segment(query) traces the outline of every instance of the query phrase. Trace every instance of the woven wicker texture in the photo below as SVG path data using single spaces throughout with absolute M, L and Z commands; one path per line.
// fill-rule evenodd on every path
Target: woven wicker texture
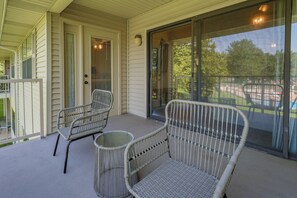
M 134 197 L 223 197 L 226 191 L 235 167 L 237 160 L 246 140 L 248 128 L 248 122 L 246 116 L 239 110 L 232 106 L 199 102 L 179 100 L 172 100 L 166 106 L 165 113 L 166 121 L 163 127 L 139 139 L 128 145 L 125 154 L 125 173 L 126 185 Z M 137 174 L 150 164 L 159 160 L 167 156 L 172 160 L 163 165 L 151 174 L 145 175 L 144 180 L 134 185 L 131 182 L 131 177 Z
M 92 94 L 92 103 L 86 105 L 67 108 L 60 111 L 58 117 L 58 131 L 66 140 L 70 140 L 98 132 L 105 128 L 110 110 L 112 106 L 112 94 L 108 91 L 95 89 Z
M 61 136 L 68 141 L 65 158 L 64 165 L 64 173 L 66 173 L 68 157 L 69 147 L 72 142 L 91 135 L 93 136 L 97 133 L 102 133 L 102 130 L 106 127 L 108 119 L 109 111 L 111 110 L 113 101 L 113 96 L 110 91 L 95 89 L 92 93 L 92 103 L 85 105 L 72 107 L 61 109 L 58 114 L 57 126 L 57 130 L 58 134 L 53 155 L 55 157 L 60 137 Z
M 199 197 L 204 198 L 211 197 L 215 189 L 215 187 L 218 181 L 215 177 L 211 176 L 200 170 L 190 166 L 185 165 L 184 163 L 178 162 L 174 160 L 169 160 L 163 164 L 142 180 L 133 187 L 133 189 L 140 197 L 147 198 L 151 197 L 170 198 L 175 197 L 186 198 Z

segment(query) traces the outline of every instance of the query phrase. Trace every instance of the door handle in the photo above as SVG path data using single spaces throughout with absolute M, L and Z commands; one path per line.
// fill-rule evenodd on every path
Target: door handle
M 88 81 L 84 81 L 84 84 L 88 84 Z

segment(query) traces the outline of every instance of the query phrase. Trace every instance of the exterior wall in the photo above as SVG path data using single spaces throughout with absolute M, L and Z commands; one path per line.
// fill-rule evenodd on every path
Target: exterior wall
M 147 117 L 147 96 L 148 98 L 147 71 L 148 66 L 147 63 L 147 32 L 148 30 L 185 19 L 225 7 L 245 1 L 243 0 L 208 0 L 210 1 L 198 0 L 187 1 L 181 0 L 177 0 L 135 17 L 128 20 L 128 91 L 128 112 L 134 114 L 144 117 Z M 141 33 L 143 44 L 137 47 L 134 43 L 134 36 Z
M 59 111 L 61 108 L 61 90 L 62 92 L 61 85 L 61 76 L 60 74 L 62 69 L 61 67 L 62 63 L 61 60 L 60 53 L 62 46 L 60 46 L 60 41 L 61 37 L 60 32 L 60 16 L 57 14 L 52 14 L 51 27 L 51 40 L 52 60 L 52 65 L 51 86 L 51 96 L 52 106 L 50 114 L 51 114 L 51 122 L 52 124 L 51 129 L 48 133 L 57 131 L 56 130 L 57 122 L 57 115 Z
M 51 15 L 52 18 L 51 23 L 51 31 L 52 41 L 51 45 L 52 51 L 52 80 L 51 84 L 52 88 L 51 103 L 52 101 L 51 110 L 51 121 L 52 125 L 50 133 L 55 132 L 57 123 L 57 116 L 58 112 L 62 107 L 62 90 L 61 88 L 63 85 L 61 74 L 63 70 L 63 61 L 61 56 L 63 47 L 64 46 L 60 46 L 63 35 L 61 35 L 62 29 L 61 19 L 67 19 L 83 25 L 88 24 L 119 31 L 121 34 L 120 42 L 121 42 L 120 56 L 121 58 L 120 62 L 121 82 L 121 98 L 119 99 L 121 102 L 121 112 L 126 114 L 127 110 L 127 21 L 128 20 L 95 10 L 74 4 L 70 4 L 60 15 L 54 14 Z
M 28 135 L 28 134 L 40 132 L 41 128 L 40 123 L 40 94 L 39 85 L 36 83 L 13 83 L 11 86 L 11 95 L 10 99 L 11 105 L 11 109 L 15 112 L 15 116 L 17 132 L 16 136 Z M 35 26 L 32 31 L 34 39 L 33 43 L 32 56 L 32 79 L 43 79 L 43 94 L 44 124 L 46 127 L 46 113 L 47 102 L 46 98 L 47 94 L 47 86 L 46 82 L 47 78 L 47 62 L 46 53 L 47 55 L 46 45 L 47 41 L 46 34 L 46 15 L 43 16 Z M 15 69 L 15 75 L 14 79 L 22 79 L 22 42 L 17 51 L 16 63 L 14 63 Z M 44 131 L 48 130 L 45 126 Z
M 47 114 L 48 116 L 47 109 L 47 95 L 49 94 L 47 91 L 47 80 L 48 76 L 47 71 L 47 67 L 49 66 L 47 63 L 47 32 L 47 16 L 45 13 L 45 15 L 36 26 L 35 30 L 36 34 L 36 47 L 35 51 L 36 55 L 35 65 L 36 71 L 36 78 L 38 79 L 42 79 L 43 81 L 43 97 L 44 125 L 44 129 L 46 133 L 47 131 Z M 39 100 L 40 96 L 38 86 L 35 86 L 34 89 L 33 94 L 34 106 L 34 110 L 38 116 L 40 111 L 39 104 Z M 36 118 L 34 118 L 34 122 L 39 123 L 40 117 Z M 33 79 L 34 77 L 34 73 L 32 77 Z

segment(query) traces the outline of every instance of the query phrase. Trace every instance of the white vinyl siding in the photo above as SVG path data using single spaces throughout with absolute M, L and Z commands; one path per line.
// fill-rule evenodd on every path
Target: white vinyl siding
M 52 14 L 51 18 L 52 18 L 51 24 L 52 38 L 51 42 L 52 56 L 52 65 L 51 88 L 52 108 L 50 114 L 51 112 L 52 124 L 51 131 L 49 131 L 49 133 L 54 132 L 56 131 L 57 121 L 57 115 L 59 111 L 61 108 L 61 88 L 63 79 L 61 79 L 61 70 L 62 72 L 61 63 L 61 59 L 60 55 L 62 47 L 61 45 L 60 47 L 60 40 L 62 35 L 60 35 L 60 21 L 59 23 L 60 18 L 58 14 Z
M 165 25 L 195 16 L 238 3 L 245 1 L 243 0 L 207 0 L 209 1 L 199 0 L 187 1 L 181 0 L 177 0 L 159 7 L 143 14 L 135 17 L 128 20 L 128 112 L 134 114 L 144 117 L 147 117 L 147 95 L 148 91 L 147 78 L 147 34 L 146 36 L 148 30 Z M 140 47 L 134 44 L 134 36 L 141 33 L 143 43 Z
M 47 66 L 48 68 L 46 53 L 47 53 L 46 44 L 47 40 L 46 35 L 46 15 L 45 15 L 36 26 L 35 30 L 36 32 L 36 66 L 35 64 L 36 70 L 36 78 L 38 79 L 42 79 L 43 81 L 43 96 L 44 126 L 45 126 L 44 130 L 47 130 L 46 124 L 47 116 L 46 108 L 47 106 L 47 84 L 46 85 L 47 77 Z M 39 106 L 39 98 L 40 98 L 38 86 L 36 86 L 34 91 L 33 94 L 34 101 L 38 102 L 37 104 L 34 104 L 34 110 L 38 116 L 40 110 Z M 39 123 L 40 121 L 40 117 L 36 118 L 33 119 L 35 119 L 35 123 Z
M 33 133 L 40 132 L 40 92 L 38 83 L 31 83 L 28 82 L 24 83 L 12 83 L 11 88 L 11 107 L 14 112 L 15 110 L 16 129 L 17 127 L 16 136 L 27 135 Z M 45 110 L 47 105 L 46 100 L 47 91 L 46 86 L 46 80 L 47 76 L 46 69 L 47 66 L 46 61 L 46 40 L 46 24 L 45 16 L 39 20 L 39 21 L 32 30 L 33 41 L 32 52 L 32 72 L 32 78 L 43 79 L 43 107 Z M 22 79 L 22 43 L 18 48 L 17 52 L 17 56 L 15 66 L 15 79 Z M 46 116 L 46 111 L 44 111 L 44 119 Z M 45 118 L 44 124 L 47 122 Z
M 106 28 L 114 30 L 119 31 L 121 36 L 120 41 L 121 45 L 120 54 L 121 59 L 120 61 L 121 65 L 120 69 L 121 73 L 121 99 L 120 97 L 121 105 L 121 112 L 126 114 L 127 110 L 127 20 L 122 18 L 118 17 L 98 11 L 94 10 L 75 4 L 70 4 L 60 15 L 52 13 L 51 28 L 52 33 L 51 34 L 52 38 L 51 42 L 52 54 L 52 60 L 51 93 L 51 121 L 52 125 L 50 133 L 55 132 L 57 123 L 57 116 L 58 112 L 62 107 L 62 100 L 63 100 L 61 92 L 62 91 L 61 87 L 63 86 L 61 74 L 63 70 L 62 65 L 63 65 L 61 57 L 63 46 L 61 46 L 61 37 L 65 36 L 61 34 L 61 28 L 62 26 L 60 22 L 61 18 L 70 20 L 74 21 L 78 23 L 95 25 L 102 28 Z
M 62 17 L 87 24 L 95 25 L 101 28 L 107 28 L 112 30 L 119 31 L 121 36 L 120 41 L 121 45 L 120 54 L 121 59 L 120 60 L 121 65 L 120 69 L 121 75 L 121 96 L 120 100 L 121 102 L 121 112 L 126 114 L 127 110 L 127 20 L 110 14 L 105 13 L 95 10 L 87 8 L 83 6 L 79 5 L 73 3 L 68 6 L 61 14 Z

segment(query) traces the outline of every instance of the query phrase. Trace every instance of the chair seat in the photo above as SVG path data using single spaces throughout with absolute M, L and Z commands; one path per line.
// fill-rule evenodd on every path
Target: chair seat
M 59 128 L 58 131 L 61 134 L 64 139 L 69 140 L 73 140 L 81 137 L 84 136 L 91 134 L 93 134 L 98 132 L 99 133 L 103 128 L 104 127 L 99 127 L 89 130 L 83 131 L 85 132 L 79 132 L 78 134 L 77 130 L 78 132 L 77 128 L 73 128 L 73 135 L 69 136 L 70 128 L 71 127 L 61 127 L 63 128 Z
M 191 166 L 185 165 L 184 163 L 169 159 L 163 164 L 135 185 L 133 186 L 133 190 L 141 197 L 160 197 L 164 198 L 179 197 L 187 198 L 194 197 L 202 197 L 200 198 L 212 197 L 214 191 L 218 180 L 214 177 L 198 169 Z
M 69 131 L 70 127 L 61 127 L 63 128 L 59 128 L 58 131 L 60 133 L 64 139 L 68 139 L 69 133 Z

